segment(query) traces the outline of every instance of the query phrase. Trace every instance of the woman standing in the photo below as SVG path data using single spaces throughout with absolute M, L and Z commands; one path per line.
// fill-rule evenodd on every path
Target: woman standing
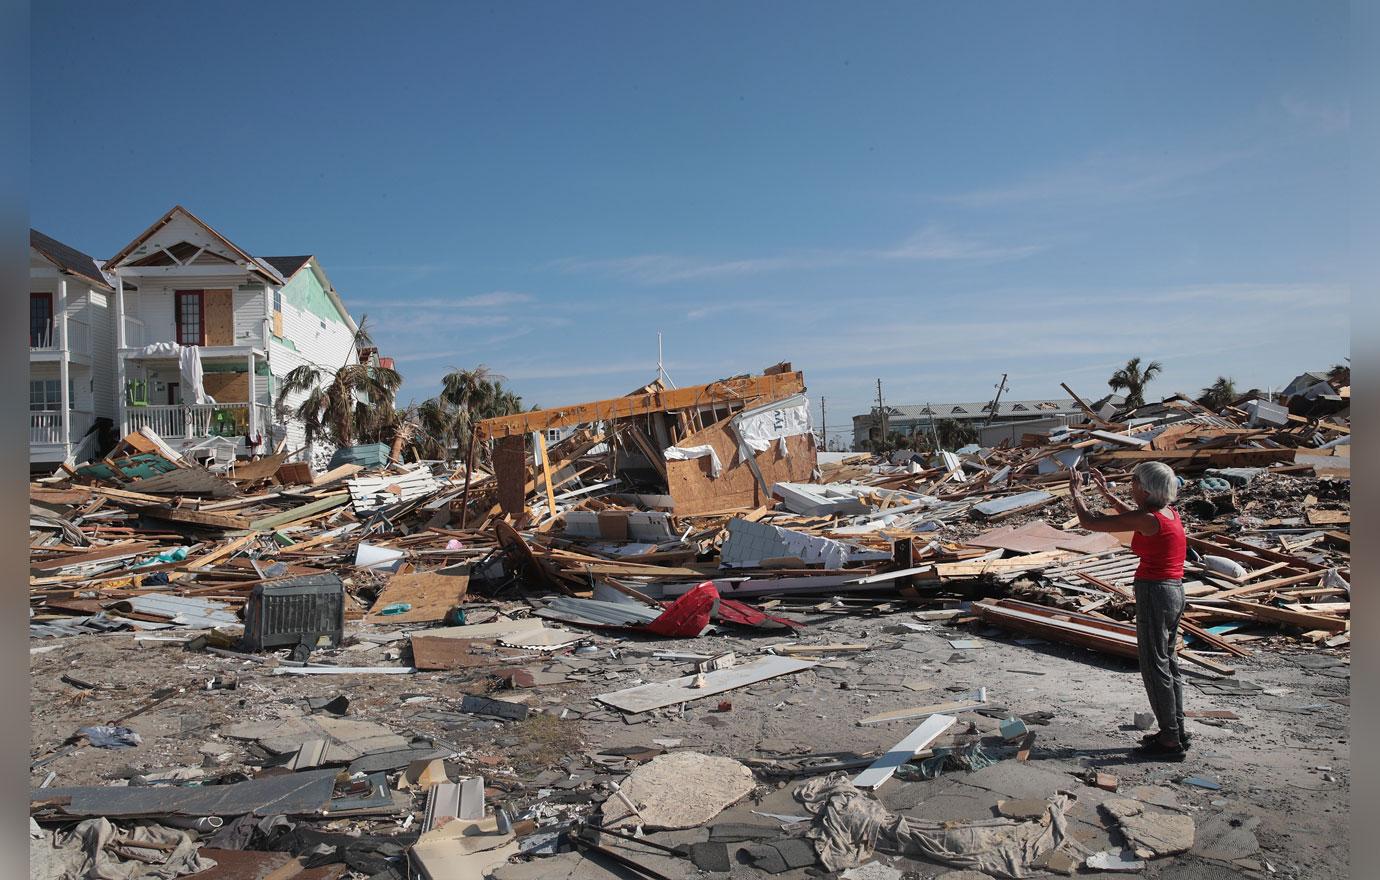
M 1177 498 L 1178 480 L 1170 466 L 1157 462 L 1143 462 L 1134 468 L 1131 478 L 1132 505 L 1123 502 L 1112 493 L 1100 471 L 1092 471 L 1094 482 L 1119 513 L 1097 513 L 1089 510 L 1079 495 L 1080 481 L 1076 472 L 1070 470 L 1070 497 L 1082 528 L 1104 532 L 1134 532 L 1130 549 L 1141 559 L 1133 582 L 1136 607 L 1136 621 L 1139 662 L 1146 691 L 1160 731 L 1146 736 L 1136 751 L 1146 755 L 1181 761 L 1190 738 L 1184 727 L 1183 684 L 1175 650 L 1180 620 L 1185 607 L 1182 580 L 1187 541 L 1181 518 L 1169 505 Z

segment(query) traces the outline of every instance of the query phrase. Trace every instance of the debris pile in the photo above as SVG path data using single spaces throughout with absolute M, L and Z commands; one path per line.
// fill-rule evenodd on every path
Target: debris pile
M 1221 684 L 1262 649 L 1344 658 L 1349 642 L 1349 424 L 1336 406 L 1302 416 L 1260 400 L 1214 413 L 1180 398 L 1122 413 L 1087 410 L 1087 422 L 995 447 L 872 455 L 817 453 L 802 374 L 781 363 L 762 373 L 679 390 L 656 382 L 623 397 L 479 421 L 463 462 L 344 463 L 318 475 L 276 453 L 217 473 L 182 458 L 149 430 L 126 437 L 110 456 L 31 485 L 31 654 L 55 699 L 34 717 L 70 724 L 57 742 L 34 740 L 31 845 L 53 867 L 80 856 L 113 876 L 235 876 L 425 878 L 498 876 L 525 863 L 576 855 L 657 877 L 750 865 L 764 875 L 813 866 L 887 876 L 876 852 L 1016 878 L 1064 864 L 1113 870 L 1194 847 L 1194 819 L 1135 800 L 1095 799 L 1130 849 L 1090 850 L 1069 827 L 1079 796 L 1057 789 L 1026 812 L 932 822 L 901 815 L 876 798 L 892 789 L 1029 761 L 1042 713 L 1015 713 L 972 686 L 911 706 L 856 714 L 860 731 L 904 721 L 910 732 L 871 754 L 781 752 L 768 759 L 679 750 L 680 737 L 586 750 L 579 731 L 591 725 L 730 724 L 740 697 L 836 680 L 839 692 L 924 689 L 865 655 L 884 647 L 876 635 L 942 637 L 952 670 L 975 659 L 992 633 L 1136 657 L 1130 536 L 1080 532 L 1067 500 L 1069 469 L 1099 467 L 1115 491 L 1139 461 L 1165 461 L 1179 473 L 1189 547 L 1180 656 Z M 91 670 L 58 661 L 74 646 L 111 658 L 131 644 L 154 657 L 182 656 L 180 681 L 145 681 L 147 699 L 113 717 L 99 707 L 137 684 L 113 665 Z M 764 806 L 768 780 L 811 777 L 765 826 L 722 821 L 725 811 Z M 139 721 L 177 706 L 181 741 L 157 753 Z M 104 753 L 138 758 L 118 780 L 77 766 Z M 231 714 L 198 727 L 196 701 Z M 655 834 L 690 830 L 709 836 L 659 844 Z

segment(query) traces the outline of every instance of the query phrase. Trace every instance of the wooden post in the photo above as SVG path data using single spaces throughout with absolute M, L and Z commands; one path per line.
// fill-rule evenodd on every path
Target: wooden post
M 464 488 L 462 496 L 462 508 L 460 526 L 462 531 L 466 528 L 473 462 L 476 437 L 475 431 L 471 428 L 466 459 L 466 471 Z
M 69 390 L 70 380 L 70 343 L 67 313 L 68 309 L 67 280 L 66 274 L 58 273 L 57 304 L 52 316 L 53 330 L 57 335 L 60 348 L 59 372 L 60 390 L 60 427 L 64 461 L 72 455 L 71 418 L 71 409 L 73 404 Z

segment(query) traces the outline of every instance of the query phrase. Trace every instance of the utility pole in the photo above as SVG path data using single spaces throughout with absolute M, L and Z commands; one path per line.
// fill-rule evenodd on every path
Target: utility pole
M 886 413 L 883 400 L 881 379 L 877 378 L 877 385 L 878 415 L 879 416 L 881 435 L 880 436 L 880 442 L 884 444 L 888 439 Z
M 934 416 L 931 404 L 927 401 L 926 406 L 926 410 L 929 416 L 929 425 L 935 452 L 937 452 L 941 449 L 935 423 Z
M 825 406 L 825 398 L 821 395 L 820 399 L 821 413 L 821 420 L 822 442 L 825 451 L 828 451 L 827 440 L 827 420 Z
M 987 420 L 984 426 L 990 426 L 991 423 L 997 412 L 997 408 L 1002 394 L 1005 388 L 1008 373 L 1003 373 L 1002 379 L 997 387 L 997 392 L 991 406 Z

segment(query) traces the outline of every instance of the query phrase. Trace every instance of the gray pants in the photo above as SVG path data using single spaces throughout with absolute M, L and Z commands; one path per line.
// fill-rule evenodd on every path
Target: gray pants
M 1178 626 L 1185 607 L 1185 601 L 1181 579 L 1162 581 L 1135 580 L 1133 584 L 1136 603 L 1136 621 L 1139 664 L 1151 707 L 1162 733 L 1180 737 L 1184 729 L 1183 682 L 1175 650 Z

